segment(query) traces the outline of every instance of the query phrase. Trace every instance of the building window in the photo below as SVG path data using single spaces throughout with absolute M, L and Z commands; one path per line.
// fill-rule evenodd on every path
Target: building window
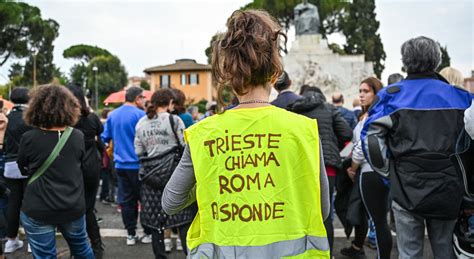
M 160 88 L 169 88 L 170 86 L 170 75 L 160 75 Z
M 199 74 L 190 74 L 189 77 L 189 81 L 190 85 L 195 85 L 199 84 Z
M 181 85 L 184 85 L 182 86 L 186 85 L 186 74 L 181 74 Z

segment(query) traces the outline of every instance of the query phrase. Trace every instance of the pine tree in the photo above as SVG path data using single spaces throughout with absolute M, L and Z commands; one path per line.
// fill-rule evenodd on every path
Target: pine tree
M 344 49 L 347 54 L 365 54 L 365 60 L 373 62 L 374 72 L 380 78 L 383 70 L 385 69 L 384 62 L 386 56 L 380 36 L 377 32 L 379 27 L 379 23 L 376 18 L 375 8 L 375 4 L 374 0 L 354 0 L 352 4 L 349 7 L 348 13 L 341 22 L 342 31 L 346 38 L 346 44 L 344 45 Z
M 438 43 L 440 47 L 441 53 L 441 63 L 437 69 L 438 72 L 442 70 L 443 68 L 451 66 L 450 65 L 450 57 L 447 50 L 447 46 L 444 47 L 443 48 L 439 42 Z

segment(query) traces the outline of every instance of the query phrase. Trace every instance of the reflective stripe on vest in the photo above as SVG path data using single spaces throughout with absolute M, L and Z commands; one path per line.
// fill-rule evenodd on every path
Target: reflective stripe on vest
M 185 137 L 190 149 L 196 180 L 196 195 L 199 211 L 188 232 L 187 240 L 189 249 L 203 256 L 208 253 L 224 253 L 227 257 L 227 250 L 242 255 L 259 251 L 259 257 L 272 257 L 273 253 L 280 256 L 316 253 L 322 258 L 329 258 L 329 249 L 322 217 L 319 175 L 319 137 L 316 121 L 272 106 L 257 108 L 230 110 L 220 115 L 209 117 L 185 130 Z
M 328 252 L 322 252 L 325 251 L 329 251 L 329 245 L 326 237 L 321 237 L 308 236 L 293 240 L 287 240 L 261 246 L 218 246 L 214 244 L 202 244 L 196 248 L 190 251 L 188 258 L 258 258 L 262 258 L 262 255 L 265 255 L 265 258 L 271 258 L 294 257 L 298 255 L 302 257 L 321 258 L 325 258 L 328 256 Z

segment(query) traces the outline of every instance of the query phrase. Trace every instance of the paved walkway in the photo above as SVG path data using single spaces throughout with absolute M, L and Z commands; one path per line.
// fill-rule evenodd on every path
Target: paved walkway
M 125 241 L 126 231 L 122 229 L 123 227 L 121 216 L 115 207 L 98 202 L 96 205 L 99 217 L 103 218 L 103 220 L 100 224 L 103 237 L 106 248 L 105 258 L 115 259 L 116 258 L 127 258 L 125 259 L 136 258 L 143 259 L 150 258 L 154 258 L 152 250 L 151 244 L 138 244 L 135 246 L 126 246 Z M 342 248 L 350 245 L 350 240 L 345 238 L 340 222 L 336 219 L 335 224 L 336 229 L 335 234 L 334 256 L 338 259 L 348 258 L 338 253 Z M 59 236 L 57 239 L 57 246 L 58 258 L 69 258 L 69 251 L 63 238 Z M 7 258 L 31 258 L 33 257 L 26 252 L 26 241 L 24 246 L 21 250 L 7 256 Z M 169 254 L 169 259 L 184 259 L 185 257 L 181 251 L 174 251 Z M 366 247 L 365 249 L 367 258 L 372 259 L 377 258 L 376 251 Z M 425 241 L 425 258 L 432 258 L 429 243 Z M 392 258 L 397 258 L 398 254 L 396 250 L 396 246 L 395 237 L 394 238 L 394 248 L 392 254 Z M 142 233 L 140 229 L 139 233 Z

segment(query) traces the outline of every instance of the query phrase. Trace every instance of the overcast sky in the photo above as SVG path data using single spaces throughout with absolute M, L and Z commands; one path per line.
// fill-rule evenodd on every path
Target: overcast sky
M 215 32 L 224 30 L 226 20 L 232 12 L 250 1 L 246 0 L 216 0 L 132 1 L 27 1 L 40 8 L 43 18 L 52 18 L 60 24 L 59 35 L 55 42 L 54 62 L 67 74 L 75 61 L 62 58 L 63 50 L 74 44 L 86 44 L 95 45 L 108 50 L 119 57 L 127 69 L 129 76 L 141 76 L 146 67 L 169 64 L 180 58 L 194 58 L 200 63 L 206 63 L 205 49 L 209 44 L 209 40 Z M 376 0 L 377 18 L 380 22 L 380 32 L 387 56 L 385 69 L 382 77 L 384 82 L 390 73 L 399 72 L 401 67 L 400 46 L 407 39 L 420 35 L 427 36 L 439 41 L 443 46 L 447 46 L 451 59 L 451 65 L 461 70 L 466 77 L 470 75 L 474 65 L 473 39 L 474 35 L 473 21 L 474 7 L 472 0 Z M 0 69 L 0 82 L 4 83 L 9 70 L 6 65 Z M 330 40 L 340 42 L 342 37 L 331 37 Z M 289 35 L 290 41 L 294 39 L 294 35 Z

